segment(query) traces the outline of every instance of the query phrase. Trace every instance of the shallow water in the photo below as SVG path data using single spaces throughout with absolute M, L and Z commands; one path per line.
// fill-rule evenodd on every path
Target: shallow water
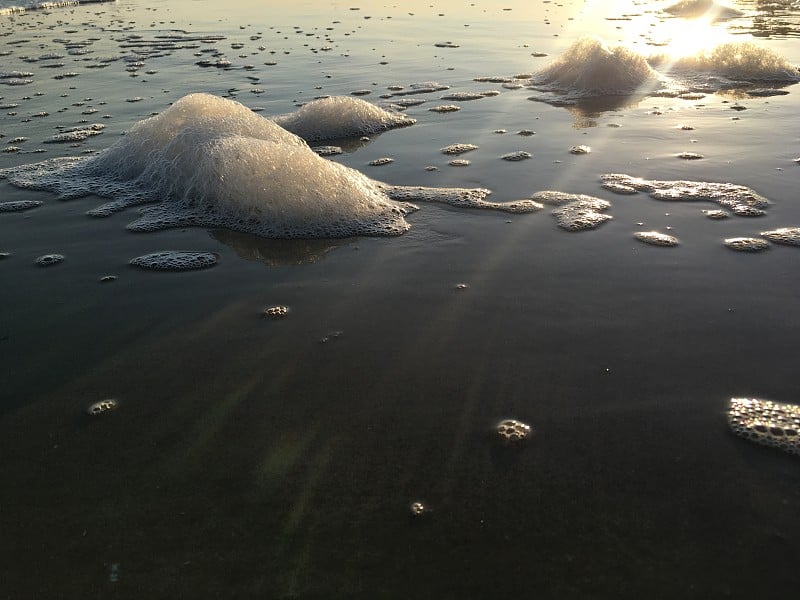
M 214 3 L 121 1 L 0 16 L 0 72 L 32 74 L 0 80 L 0 145 L 0 168 L 105 150 L 138 122 L 194 91 L 232 97 L 266 117 L 285 115 L 318 95 L 352 95 L 376 103 L 401 98 L 426 100 L 403 111 L 417 123 L 369 138 L 326 141 L 344 150 L 330 159 L 390 185 L 491 189 L 493 201 L 508 202 L 550 190 L 605 199 L 611 218 L 592 230 L 564 231 L 550 205 L 525 215 L 421 203 L 401 236 L 280 241 L 205 227 L 133 233 L 124 228 L 139 215 L 135 206 L 101 219 L 84 214 L 109 200 L 94 196 L 61 201 L 49 192 L 20 189 L 0 179 L 0 202 L 43 201 L 27 211 L 0 212 L 0 313 L 1 597 L 490 598 L 501 592 L 549 598 L 647 598 L 772 597 L 797 589 L 800 487 L 797 457 L 734 436 L 725 417 L 730 397 L 798 403 L 795 381 L 799 248 L 779 243 L 760 253 L 732 252 L 722 241 L 800 225 L 798 84 L 749 81 L 719 92 L 714 73 L 695 77 L 708 91 L 682 97 L 629 95 L 579 98 L 567 107 L 550 104 L 519 75 L 533 75 L 589 34 L 647 57 L 668 52 L 679 19 L 657 11 L 671 3 L 438 2 L 391 5 L 237 2 L 223 11 Z M 716 200 L 658 200 L 645 191 L 622 195 L 603 188 L 602 175 L 617 173 L 659 182 L 698 181 L 744 185 L 770 201 L 761 217 L 706 218 Z M 752 41 L 798 66 L 798 6 L 761 10 L 755 2 L 728 2 L 745 16 L 708 24 L 706 37 L 722 43 Z M 214 267 L 180 273 L 136 269 L 130 259 L 164 250 L 213 252 L 219 260 Z M 505 417 L 531 424 L 533 439 L 518 448 L 495 443 L 492 427 Z M 68 128 L 106 125 L 77 145 L 44 142 Z M 679 238 L 675 248 L 642 244 L 633 234 L 651 230 Z M 452 167 L 443 147 L 472 143 L 467 167 Z M 434 81 L 449 89 L 379 98 Z M 87 408 L 110 397 L 116 408 L 90 417 Z M 443 100 L 445 94 L 499 92 L 467 101 Z M 63 254 L 63 262 L 42 268 L 34 262 L 45 254 Z M 789 94 L 752 97 L 746 90 L 772 87 Z M 265 318 L 265 308 L 288 306 L 284 319 Z M 231 68 L 199 66 L 224 56 Z M 515 151 L 533 155 L 525 161 L 501 160 Z M 457 103 L 459 112 L 428 110 Z M 429 509 L 414 517 L 413 501 Z

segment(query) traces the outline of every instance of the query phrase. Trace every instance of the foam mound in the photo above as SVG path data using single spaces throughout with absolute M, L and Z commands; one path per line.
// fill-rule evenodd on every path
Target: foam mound
M 734 237 L 732 238 L 726 238 L 723 242 L 725 246 L 733 250 L 741 252 L 760 252 L 769 249 L 769 243 L 763 239 L 751 237 Z
M 0 177 L 19 187 L 52 191 L 65 200 L 94 194 L 111 200 L 87 213 L 100 218 L 134 205 L 151 204 L 128 228 L 134 231 L 151 231 L 173 227 L 215 227 L 272 238 L 338 238 L 362 235 L 400 235 L 410 227 L 403 217 L 417 208 L 408 201 L 417 200 L 525 212 L 525 205 L 482 202 L 489 191 L 480 189 L 392 187 L 373 180 L 349 167 L 319 157 L 304 140 L 270 120 L 257 115 L 240 103 L 207 94 L 188 94 L 162 113 L 138 123 L 113 146 L 93 156 L 61 158 L 0 170 Z M 310 118 L 307 111 L 299 123 Z M 318 127 L 331 131 L 324 122 Z M 347 104 L 360 101 L 348 98 Z
M 295 112 L 275 117 L 274 120 L 278 125 L 310 142 L 368 135 L 394 128 L 411 125 L 417 121 L 402 113 L 389 111 L 357 98 L 347 97 L 328 97 L 309 102 Z
M 709 51 L 682 58 L 670 63 L 670 73 L 685 75 L 711 75 L 723 77 L 732 81 L 752 82 L 769 81 L 790 83 L 800 81 L 800 70 L 774 51 L 752 42 L 732 42 L 719 45 Z
M 42 201 L 30 200 L 22 200 L 18 201 L 14 201 L 0 202 L 0 212 L 16 212 L 23 211 L 38 207 L 44 203 Z
M 758 399 L 740 398 L 731 398 L 727 417 L 730 428 L 737 435 L 763 445 L 775 447 L 795 455 L 800 455 L 800 405 L 787 404 Z
M 644 57 L 630 49 L 620 46 L 611 48 L 596 38 L 584 38 L 575 42 L 559 57 L 543 69 L 534 74 L 532 81 L 534 86 L 566 93 L 573 97 L 588 97 L 610 95 L 627 95 L 638 92 L 647 92 L 658 84 L 659 74 L 652 69 Z

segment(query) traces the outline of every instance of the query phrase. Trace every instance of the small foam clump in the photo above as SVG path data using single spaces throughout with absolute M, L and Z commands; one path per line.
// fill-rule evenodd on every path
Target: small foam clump
M 569 231 L 580 231 L 594 229 L 613 218 L 612 216 L 601 212 L 611 207 L 608 201 L 585 194 L 573 194 L 557 191 L 547 190 L 538 192 L 532 195 L 532 199 L 539 201 L 545 204 L 559 206 L 553 212 L 560 227 Z
M 635 239 L 651 245 L 667 247 L 677 246 L 679 242 L 678 238 L 674 236 L 654 231 L 645 231 L 643 232 L 638 232 L 634 233 Z
M 775 447 L 795 455 L 800 455 L 800 405 L 779 403 L 766 400 L 745 398 L 731 398 L 728 413 L 728 423 L 733 432 L 737 435 L 763 445 Z
M 513 152 L 507 153 L 501 156 L 500 158 L 507 161 L 516 162 L 532 158 L 532 154 L 526 151 L 515 151 Z
M 495 428 L 496 433 L 502 442 L 508 444 L 517 444 L 529 440 L 533 432 L 530 425 L 514 419 L 507 419 L 498 423 Z
M 283 128 L 310 142 L 367 135 L 398 127 L 412 125 L 416 120 L 398 112 L 391 112 L 360 99 L 349 97 L 329 97 L 316 100 L 304 105 L 296 112 L 275 117 L 274 121 Z
M 466 143 L 456 143 L 447 146 L 441 149 L 441 153 L 449 155 L 459 155 L 479 148 L 477 145 Z
M 91 416 L 96 416 L 115 410 L 119 405 L 118 401 L 112 398 L 99 401 L 89 406 L 85 411 Z
M 566 93 L 573 97 L 587 97 L 609 95 L 625 95 L 649 90 L 657 84 L 659 76 L 650 66 L 644 57 L 629 49 L 621 46 L 611 48 L 596 38 L 584 38 L 574 43 L 552 63 L 535 74 L 532 79 L 534 86 Z
M 603 174 L 601 178 L 603 187 L 616 193 L 625 194 L 633 194 L 641 191 L 648 192 L 654 199 L 672 201 L 711 201 L 731 210 L 739 216 L 753 216 L 764 214 L 763 210 L 769 205 L 769 201 L 749 187 L 730 183 L 722 183 L 676 180 L 671 181 L 647 180 L 623 174 Z
M 764 239 L 749 237 L 735 237 L 724 239 L 724 245 L 733 250 L 743 252 L 758 252 L 766 250 L 769 248 L 769 243 Z
M 214 266 L 218 262 L 218 257 L 215 253 L 205 252 L 173 251 L 162 251 L 137 257 L 131 260 L 129 264 L 145 269 L 164 271 L 177 271 L 201 269 Z
M 283 318 L 287 316 L 289 312 L 289 307 L 279 305 L 266 308 L 263 312 L 264 316 L 273 319 L 279 319 Z
M 17 201 L 0 202 L 0 212 L 16 212 L 28 210 L 42 205 L 43 201 L 31 200 L 21 200 Z
M 800 227 L 785 227 L 773 230 L 761 232 L 761 236 L 775 243 L 794 246 L 800 246 Z

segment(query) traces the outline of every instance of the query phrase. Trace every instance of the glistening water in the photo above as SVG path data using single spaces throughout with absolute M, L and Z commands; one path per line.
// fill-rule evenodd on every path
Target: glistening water
M 800 249 L 797 244 L 800 171 L 800 9 L 796 2 L 469 2 L 454 0 L 378 4 L 298 1 L 24 2 L 0 2 L 0 598 L 615 598 L 770 598 L 793 593 L 800 582 L 800 473 L 792 433 L 796 386 Z M 502 439 L 495 426 L 511 418 L 525 440 Z M 737 436 L 750 427 L 772 447 Z M 736 429 L 727 424 L 731 398 L 737 399 Z

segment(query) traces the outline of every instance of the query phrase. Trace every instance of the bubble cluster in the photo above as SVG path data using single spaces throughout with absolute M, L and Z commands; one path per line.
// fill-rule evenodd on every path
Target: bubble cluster
M 506 419 L 501 421 L 496 425 L 495 430 L 501 442 L 508 444 L 517 444 L 529 440 L 533 433 L 531 426 L 518 420 L 510 419 Z
M 728 422 L 730 427 L 735 434 L 760 444 L 775 447 L 795 455 L 800 455 L 800 405 L 780 403 L 760 399 L 742 398 L 731 398 L 728 413 Z
M 116 409 L 119 405 L 117 399 L 107 399 L 91 404 L 85 411 L 91 416 L 97 416 Z
M 218 261 L 218 257 L 215 253 L 205 252 L 181 251 L 161 251 L 137 257 L 131 260 L 129 264 L 145 269 L 164 271 L 176 271 L 200 269 L 207 268 L 215 265 Z
M 286 306 L 277 305 L 266 308 L 263 312 L 264 316 L 273 319 L 280 319 L 286 317 L 290 309 Z
M 384 190 L 387 195 L 394 200 L 412 201 L 420 201 L 447 204 L 451 206 L 462 208 L 475 208 L 497 210 L 504 212 L 519 214 L 534 212 L 544 208 L 541 204 L 531 199 L 522 199 L 509 202 L 492 202 L 484 199 L 490 194 L 490 190 L 478 188 L 473 189 L 465 188 L 461 189 L 435 188 L 408 186 L 385 186 Z
M 679 242 L 678 238 L 674 236 L 654 231 L 643 231 L 634 233 L 634 237 L 638 240 L 651 245 L 668 247 L 677 246 Z
M 800 227 L 785 227 L 773 230 L 761 232 L 761 236 L 775 243 L 794 246 L 800 246 Z
M 61 262 L 66 258 L 60 254 L 47 254 L 38 257 L 35 262 L 38 266 L 45 267 L 51 266 Z

